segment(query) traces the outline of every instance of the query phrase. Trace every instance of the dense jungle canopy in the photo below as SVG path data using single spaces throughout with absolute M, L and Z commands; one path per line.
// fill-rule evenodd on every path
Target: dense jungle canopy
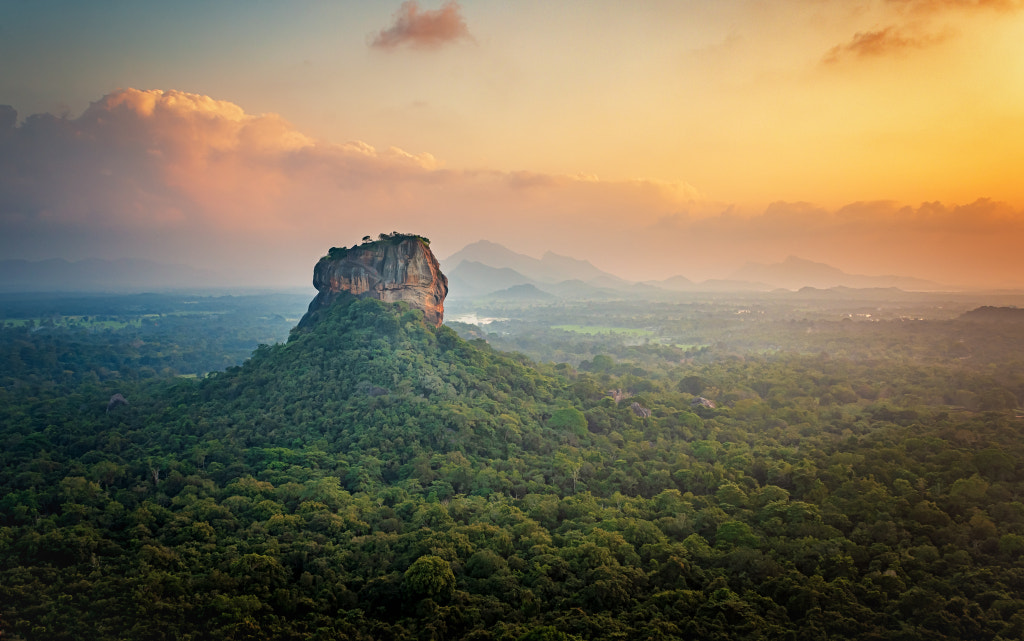
M 66 333 L 4 327 L 0 416 L 0 631 L 10 639 L 1009 639 L 1024 636 L 1024 443 L 1016 407 L 1024 382 L 1019 366 L 998 369 L 784 351 L 738 354 L 651 347 L 649 361 L 594 357 L 578 365 L 537 363 L 425 324 L 421 312 L 370 300 L 345 299 L 285 343 L 260 346 L 246 363 L 200 378 L 129 376 L 131 343 L 80 338 Z M 125 376 L 96 375 L 118 362 Z M 119 392 L 129 404 L 107 404 Z M 693 401 L 714 398 L 714 409 Z

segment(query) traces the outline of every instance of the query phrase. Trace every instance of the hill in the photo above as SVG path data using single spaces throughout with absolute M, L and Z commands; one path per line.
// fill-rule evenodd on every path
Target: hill
M 540 438 L 547 405 L 565 394 L 560 385 L 522 362 L 487 348 L 486 344 L 470 345 L 448 328 L 427 326 L 420 311 L 341 296 L 323 311 L 312 329 L 294 332 L 288 344 L 261 348 L 241 369 L 214 376 L 200 391 L 206 403 L 193 406 L 196 421 L 203 415 L 222 413 L 225 405 L 249 419 L 251 426 L 266 422 L 280 425 L 269 439 L 250 434 L 250 445 L 269 445 L 320 436 L 329 440 L 331 452 L 378 451 L 388 455 L 377 481 L 397 481 L 399 468 L 419 456 L 454 451 L 493 458 L 508 456 L 508 439 L 500 437 L 510 428 L 498 418 L 505 413 L 520 437 Z M 289 419 L 288 414 L 315 399 L 309 419 L 298 423 Z
M 1016 324 L 1024 323 L 1024 309 L 1013 307 L 1005 307 L 983 306 L 966 312 L 960 316 L 962 320 L 984 323 L 993 323 Z
M 555 296 L 540 289 L 531 284 L 522 284 L 513 286 L 505 289 L 493 292 L 484 297 L 484 300 L 489 301 L 549 302 L 557 299 Z

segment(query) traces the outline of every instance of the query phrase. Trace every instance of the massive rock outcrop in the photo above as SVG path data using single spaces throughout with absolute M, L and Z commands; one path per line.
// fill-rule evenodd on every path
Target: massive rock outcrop
M 379 240 L 348 248 L 333 248 L 314 267 L 313 285 L 319 291 L 299 325 L 303 327 L 312 323 L 316 312 L 328 306 L 343 292 L 362 297 L 371 297 L 386 302 L 405 302 L 413 307 L 424 311 L 427 321 L 437 326 L 443 323 L 443 302 L 448 292 L 448 283 L 429 247 L 429 240 L 419 236 L 393 233 L 380 235 Z

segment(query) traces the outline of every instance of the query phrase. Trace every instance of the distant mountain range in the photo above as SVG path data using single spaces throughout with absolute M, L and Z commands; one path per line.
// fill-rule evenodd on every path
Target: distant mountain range
M 471 244 L 440 262 L 449 280 L 449 298 L 473 298 L 485 296 L 492 299 L 506 298 L 512 300 L 523 300 L 526 293 L 531 300 L 541 296 L 575 299 L 595 299 L 620 297 L 639 286 L 599 269 L 589 262 L 548 252 L 539 259 L 514 252 L 503 246 L 486 240 Z M 523 289 L 528 285 L 533 289 Z
M 0 260 L 0 292 L 54 292 L 58 291 L 123 292 L 166 289 L 203 288 L 221 284 L 216 274 L 206 271 L 182 265 L 170 265 L 143 259 L 121 259 L 115 260 L 89 259 L 77 261 L 68 261 L 64 259 L 51 259 L 38 261 L 18 260 Z
M 805 287 L 824 289 L 835 287 L 864 288 L 896 288 L 913 291 L 934 291 L 948 289 L 937 283 L 921 279 L 891 275 L 871 276 L 848 274 L 839 269 L 826 264 L 790 256 L 782 262 L 772 264 L 748 263 L 732 274 L 730 278 L 734 280 L 765 283 L 775 288 L 798 289 Z
M 872 276 L 849 274 L 829 265 L 794 257 L 772 264 L 748 263 L 727 278 L 694 282 L 680 275 L 657 281 L 631 282 L 599 269 L 589 262 L 548 252 L 539 259 L 515 252 L 499 244 L 484 240 L 466 246 L 440 263 L 449 279 L 449 297 L 456 299 L 478 298 L 520 300 L 546 295 L 566 299 L 605 299 L 625 296 L 641 298 L 670 298 L 673 292 L 766 292 L 781 289 L 787 290 L 844 288 L 849 289 L 871 289 L 878 293 L 885 291 L 940 291 L 948 288 L 927 280 L 890 275 Z
M 494 300 L 541 300 L 550 297 L 573 300 L 596 300 L 628 297 L 633 298 L 670 299 L 679 293 L 744 292 L 766 292 L 778 289 L 798 290 L 807 287 L 824 290 L 836 288 L 919 291 L 940 291 L 950 289 L 930 281 L 893 275 L 873 276 L 848 274 L 830 265 L 792 257 L 775 264 L 748 263 L 726 278 L 694 282 L 679 274 L 659 281 L 631 282 L 598 268 L 588 261 L 547 252 L 540 259 L 515 252 L 497 243 L 483 240 L 471 244 L 440 262 L 449 280 L 449 297 L 457 300 L 485 297 Z M 41 261 L 0 260 L 0 292 L 132 292 L 175 289 L 205 288 L 230 285 L 222 275 L 183 265 L 161 263 L 145 259 L 81 260 L 50 259 Z
M 585 282 L 604 279 L 614 282 L 625 282 L 612 274 L 602 271 L 586 260 L 580 260 L 548 252 L 539 259 L 514 252 L 503 246 L 486 240 L 482 240 L 467 246 L 441 262 L 442 269 L 449 275 L 464 262 L 478 263 L 493 268 L 511 270 L 528 280 L 543 283 L 556 283 L 568 280 L 579 280 Z
M 517 286 L 532 284 L 533 281 L 514 269 L 507 267 L 494 267 L 475 260 L 464 260 L 456 265 L 453 269 L 446 269 L 442 263 L 442 269 L 448 277 L 449 287 L 449 296 L 462 297 L 483 295 Z

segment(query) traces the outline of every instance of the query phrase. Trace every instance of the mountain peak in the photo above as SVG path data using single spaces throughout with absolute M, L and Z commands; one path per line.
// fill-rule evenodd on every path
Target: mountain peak
M 448 291 L 448 281 L 429 247 L 429 240 L 423 237 L 395 232 L 391 234 L 381 234 L 375 242 L 365 236 L 363 244 L 349 248 L 332 247 L 326 256 L 320 259 L 314 269 L 313 284 L 318 293 L 299 325 L 303 327 L 310 325 L 319 311 L 327 307 L 345 293 L 364 298 L 372 298 L 385 302 L 404 302 L 417 309 L 423 310 L 427 321 L 439 327 L 443 321 L 443 303 Z
M 482 240 L 471 244 L 444 260 L 445 267 L 453 272 L 462 263 L 472 262 L 481 264 L 491 268 L 513 270 L 524 279 L 542 284 L 555 284 L 570 280 L 579 280 L 590 283 L 596 280 L 611 283 L 623 283 L 617 277 L 601 270 L 587 260 L 573 258 L 548 251 L 539 259 L 523 254 L 518 253 L 503 246 L 486 240 Z M 492 290 L 502 289 L 518 283 L 496 283 Z

